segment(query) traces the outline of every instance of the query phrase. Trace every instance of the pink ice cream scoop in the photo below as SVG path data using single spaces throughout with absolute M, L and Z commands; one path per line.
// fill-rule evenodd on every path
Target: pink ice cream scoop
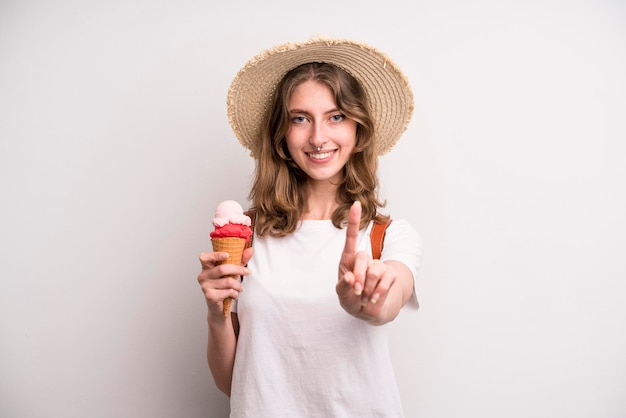
M 242 207 L 238 202 L 231 200 L 227 200 L 220 203 L 215 210 L 215 216 L 213 219 L 214 230 L 210 234 L 211 238 L 216 238 L 235 237 L 242 238 L 249 242 L 252 234 L 251 226 L 251 220 L 249 216 L 245 215 Z

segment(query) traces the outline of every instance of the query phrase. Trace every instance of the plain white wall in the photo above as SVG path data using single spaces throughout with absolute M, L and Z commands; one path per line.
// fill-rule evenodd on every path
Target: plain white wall
M 404 313 L 390 326 L 394 359 L 407 418 L 516 417 L 618 418 L 626 416 L 626 310 L 623 303 L 626 286 L 626 163 L 626 6 L 621 1 L 406 1 L 228 2 L 218 6 L 201 0 L 84 2 L 79 0 L 7 1 L 0 3 L 0 415 L 4 418 L 226 417 L 228 400 L 214 388 L 205 361 L 205 306 L 197 283 L 198 253 L 209 248 L 210 220 L 215 203 L 228 197 L 245 202 L 253 162 L 231 133 L 225 113 L 225 93 L 235 73 L 252 55 L 278 42 L 299 41 L 316 34 L 352 38 L 374 44 L 398 62 L 412 82 L 418 103 L 412 124 L 396 148 L 381 159 L 382 192 L 393 217 L 409 219 L 425 238 L 424 260 L 417 287 L 423 308 L 416 313 Z

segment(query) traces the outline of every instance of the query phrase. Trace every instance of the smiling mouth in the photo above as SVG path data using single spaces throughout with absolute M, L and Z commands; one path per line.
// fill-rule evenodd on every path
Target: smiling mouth
M 313 159 L 318 160 L 322 160 L 328 158 L 332 155 L 334 151 L 326 151 L 328 152 L 314 153 L 308 153 L 308 156 Z

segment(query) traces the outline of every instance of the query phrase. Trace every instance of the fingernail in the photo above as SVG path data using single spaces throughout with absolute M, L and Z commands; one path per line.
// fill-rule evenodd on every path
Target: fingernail
M 362 286 L 361 284 L 357 282 L 354 286 L 354 294 L 358 296 L 362 294 Z
M 370 302 L 374 304 L 377 303 L 378 299 L 379 299 L 379 295 L 377 294 L 375 294 L 371 297 Z
M 368 304 L 368 299 L 369 298 L 366 297 L 362 298 L 361 303 L 362 306 L 364 306 Z

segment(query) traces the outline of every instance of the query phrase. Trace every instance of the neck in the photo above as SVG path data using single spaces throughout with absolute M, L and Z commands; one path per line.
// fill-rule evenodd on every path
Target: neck
M 309 184 L 308 211 L 303 215 L 303 220 L 330 220 L 335 210 L 339 205 L 336 199 L 336 186 L 329 187 L 326 184 L 323 188 L 319 185 Z

